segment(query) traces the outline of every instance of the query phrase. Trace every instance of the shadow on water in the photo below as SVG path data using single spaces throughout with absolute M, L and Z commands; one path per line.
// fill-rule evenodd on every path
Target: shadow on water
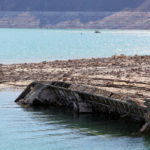
M 66 127 L 64 128 L 76 129 L 83 134 L 90 135 L 95 135 L 93 136 L 99 135 L 118 136 L 132 136 L 133 138 L 134 133 L 135 133 L 140 130 L 140 126 L 138 123 L 128 122 L 121 120 L 115 120 L 109 119 L 103 116 L 94 114 L 81 114 L 79 115 L 75 113 L 69 112 L 66 110 L 61 109 L 53 107 L 49 107 L 51 108 L 24 108 L 24 110 L 30 112 L 31 114 L 31 118 L 40 121 L 45 122 L 45 124 L 51 124 L 52 121 L 59 125 L 63 125 Z
M 150 150 L 150 136 L 148 135 L 143 137 L 144 138 L 143 142 L 144 140 L 145 150 Z

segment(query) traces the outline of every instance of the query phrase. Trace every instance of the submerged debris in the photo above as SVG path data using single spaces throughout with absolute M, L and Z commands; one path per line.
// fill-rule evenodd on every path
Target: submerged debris
M 115 93 L 111 93 L 107 91 L 95 88 L 96 87 L 90 87 L 81 85 L 73 84 L 62 82 L 53 81 L 51 82 L 34 82 L 27 86 L 27 87 L 19 97 L 17 98 L 15 102 L 22 105 L 29 106 L 35 106 L 33 107 L 42 106 L 47 106 L 45 107 L 52 106 L 63 107 L 66 109 L 80 113 L 103 113 L 116 118 L 125 118 L 128 120 L 134 120 L 139 122 L 143 124 L 143 125 L 140 131 L 142 133 L 148 130 L 149 130 L 150 123 L 150 112 L 149 105 L 147 105 L 147 100 L 144 101 L 146 102 L 142 105 L 133 100 L 131 97 L 126 97 L 123 95 L 119 95 Z

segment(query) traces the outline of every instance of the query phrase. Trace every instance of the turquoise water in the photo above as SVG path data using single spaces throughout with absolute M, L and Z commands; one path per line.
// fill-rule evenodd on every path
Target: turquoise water
M 101 30 L 101 34 L 95 34 L 93 30 L 70 30 L 34 29 L 0 29 L 0 63 L 6 63 L 29 62 L 37 62 L 45 60 L 69 59 L 80 58 L 103 57 L 122 54 L 131 55 L 137 54 L 142 55 L 150 54 L 150 31 L 133 31 L 123 30 L 125 31 L 119 30 Z
M 37 150 L 74 150 L 146 150 L 150 149 L 150 137 L 138 136 L 140 137 L 131 136 L 130 132 L 134 130 L 136 127 L 132 125 L 127 124 L 116 121 L 105 120 L 96 116 L 86 115 L 82 115 L 78 116 L 70 113 L 53 108 L 49 109 L 49 110 L 22 108 L 13 102 L 13 101 L 19 94 L 21 91 L 6 90 L 8 91 L 0 91 L 0 117 L 1 121 L 0 126 L 0 150 Z
M 143 136 L 137 137 L 133 136 L 130 134 L 138 129 L 134 124 L 128 124 L 118 121 L 106 120 L 98 116 L 84 115 L 77 116 L 77 115 L 53 108 L 48 110 L 23 108 L 14 103 L 14 99 L 18 96 L 21 91 L 7 90 L 5 91 L 0 91 L 0 116 L 1 120 L 0 127 L 0 150 L 45 150 L 49 149 L 52 150 L 97 150 L 146 150 L 150 149 L 150 137 Z M 36 62 L 45 60 L 68 59 L 80 58 L 103 57 L 122 54 L 131 55 L 137 54 L 142 55 L 150 54 L 150 31 L 136 31 L 106 30 L 102 30 L 100 34 L 95 34 L 93 30 L 60 30 L 38 29 L 0 29 L 0 63 Z

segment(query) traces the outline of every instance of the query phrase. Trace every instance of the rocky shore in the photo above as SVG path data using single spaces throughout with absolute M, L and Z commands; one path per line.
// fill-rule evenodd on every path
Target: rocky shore
M 8 65 L 2 64 L 0 66 L 0 88 L 8 88 L 10 87 L 23 88 L 33 81 L 61 81 L 73 84 L 82 84 L 88 86 L 93 86 L 100 89 L 132 97 L 136 102 L 142 103 L 143 99 L 149 99 L 150 97 L 150 56 L 129 56 L 121 55 L 119 56 L 114 56 L 107 58 L 78 59 L 63 61 L 52 61 L 48 62 L 44 61 L 40 63 L 35 63 L 13 64 Z

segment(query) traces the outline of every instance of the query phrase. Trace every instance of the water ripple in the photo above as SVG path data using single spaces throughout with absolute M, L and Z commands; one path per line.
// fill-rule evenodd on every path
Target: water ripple
M 112 150 L 131 150 L 146 149 L 150 148 L 150 142 L 149 138 L 145 137 L 131 137 L 129 130 L 134 128 L 131 124 L 129 125 L 120 122 L 114 121 L 110 121 L 88 115 L 77 116 L 73 114 L 66 112 L 62 112 L 53 107 L 48 110 L 42 109 L 34 109 L 22 108 L 14 103 L 13 99 L 19 95 L 20 91 L 2 91 L 0 94 L 0 116 L 1 120 L 0 127 L 0 150 L 29 150 L 27 149 L 38 150 L 48 149 L 57 150 L 67 150 L 65 149 L 74 150 L 97 150 L 101 149 L 110 150 L 110 146 Z

